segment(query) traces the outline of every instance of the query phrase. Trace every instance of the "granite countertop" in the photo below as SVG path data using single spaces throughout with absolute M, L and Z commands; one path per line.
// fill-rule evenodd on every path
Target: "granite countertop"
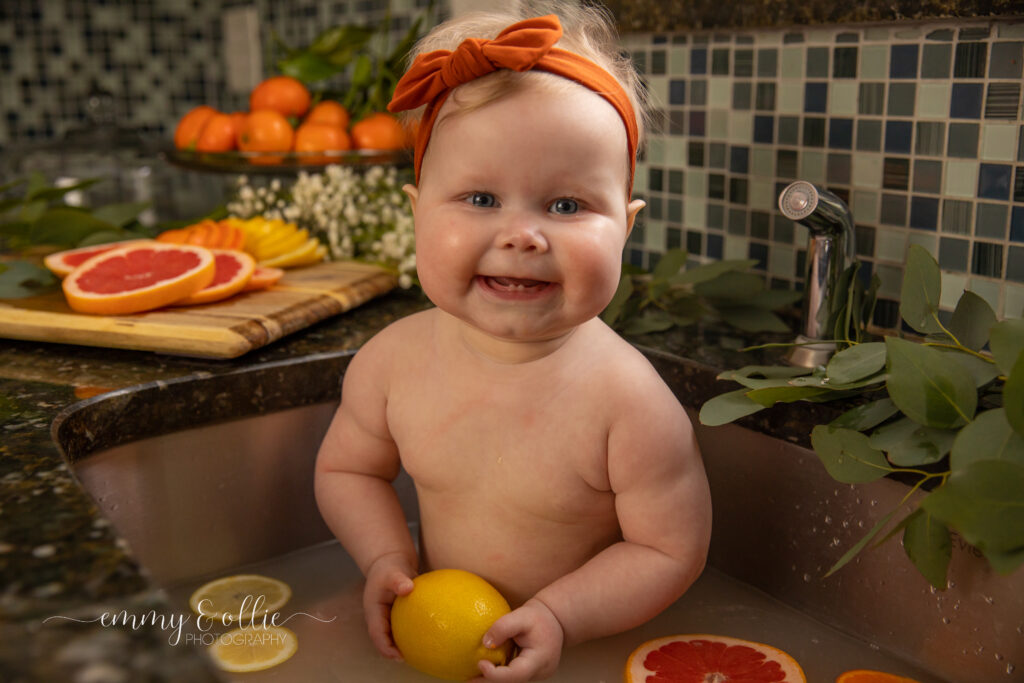
M 274 369 L 297 362 L 309 367 L 325 390 L 318 400 L 337 399 L 339 377 L 351 352 L 391 321 L 430 305 L 420 294 L 393 292 L 235 360 L 205 360 L 149 353 L 41 343 L 0 340 L 0 423 L 4 432 L 0 454 L 0 681 L 60 681 L 218 680 L 194 647 L 168 644 L 165 632 L 155 628 L 106 628 L 92 619 L 121 611 L 139 615 L 166 606 L 164 595 L 147 577 L 126 546 L 77 481 L 67 461 L 109 445 L 99 433 L 116 434 L 119 439 L 181 428 L 195 415 L 227 419 L 234 413 L 278 410 L 288 405 L 287 387 L 276 386 Z M 714 378 L 719 369 L 778 361 L 777 353 L 739 353 L 741 346 L 768 340 L 766 334 L 752 338 L 710 327 L 694 327 L 635 339 L 684 402 L 695 409 L 708 398 L 734 387 Z M 147 384 L 175 401 L 147 406 L 143 400 L 118 406 L 118 415 L 89 424 L 68 417 L 68 407 L 109 392 Z M 747 425 L 806 445 L 809 424 L 827 420 L 832 407 L 808 405 L 798 410 L 767 410 L 747 419 Z M 201 395 L 187 395 L 190 378 L 211 378 L 218 389 Z M 58 447 L 53 431 L 57 429 L 67 452 Z

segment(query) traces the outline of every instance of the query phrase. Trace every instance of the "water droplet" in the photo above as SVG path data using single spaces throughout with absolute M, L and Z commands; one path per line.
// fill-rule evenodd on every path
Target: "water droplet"
M 1015 667 L 1013 663 L 1007 663 L 1006 668 L 1006 672 L 1009 676 L 1011 674 L 1015 671 Z
M 870 649 L 874 651 L 878 651 L 882 648 L 876 643 L 870 643 L 869 645 Z
M 946 617 L 943 617 L 941 620 L 943 624 L 947 624 L 947 625 L 951 622 L 950 618 Z
M 808 573 L 804 573 L 802 577 L 804 582 L 810 583 L 811 579 L 811 575 Z
M 989 605 L 993 605 L 994 603 L 994 598 L 991 596 L 983 596 L 984 601 Z
M 826 515 L 824 518 L 824 523 L 826 524 L 830 524 L 832 523 L 832 519 L 830 515 Z
M 960 602 L 958 601 L 956 601 L 953 606 L 953 610 L 958 611 L 960 608 Z
M 811 641 L 812 644 L 816 645 L 820 643 L 819 639 L 816 638 L 812 638 Z
M 996 661 L 1001 661 L 1005 660 L 1003 655 L 999 653 L 994 653 L 994 657 Z
M 878 500 L 874 499 L 870 501 L 869 505 L 872 507 L 874 507 L 878 505 Z
M 858 521 L 858 528 L 864 528 L 864 523 L 861 519 L 861 521 Z
M 956 585 L 955 581 L 949 580 L 947 586 L 948 584 L 948 588 L 954 588 L 957 586 Z
M 979 644 L 978 644 L 975 650 L 975 654 L 979 655 L 983 653 L 985 649 L 983 645 Z
M 930 585 L 929 590 L 931 594 L 935 594 L 937 593 L 937 589 L 933 586 L 931 586 Z
M 831 546 L 834 547 L 838 547 L 840 544 L 840 539 L 836 537 L 833 537 L 831 542 Z
M 850 526 L 849 520 L 844 520 L 842 523 L 842 528 L 847 529 L 849 528 L 849 524 Z

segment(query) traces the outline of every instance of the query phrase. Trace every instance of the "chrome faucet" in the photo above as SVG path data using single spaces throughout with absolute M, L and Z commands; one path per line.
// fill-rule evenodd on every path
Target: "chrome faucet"
M 796 342 L 800 345 L 794 347 L 787 357 L 789 364 L 805 367 L 814 367 L 827 363 L 835 348 L 831 342 L 813 343 L 833 337 L 833 331 L 825 329 L 836 288 L 845 269 L 852 264 L 854 257 L 854 230 L 852 214 L 846 204 L 834 194 L 807 181 L 795 181 L 781 192 L 778 201 L 779 208 L 784 216 L 808 228 L 810 235 L 806 256 L 806 271 L 801 326 Z

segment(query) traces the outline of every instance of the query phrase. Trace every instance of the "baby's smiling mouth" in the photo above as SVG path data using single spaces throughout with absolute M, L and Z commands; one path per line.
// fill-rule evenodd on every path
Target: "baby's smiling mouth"
M 506 276 L 497 276 L 481 275 L 479 278 L 484 286 L 496 292 L 509 293 L 521 293 L 526 294 L 539 292 L 549 287 L 552 283 L 545 281 L 526 278 L 522 278 Z

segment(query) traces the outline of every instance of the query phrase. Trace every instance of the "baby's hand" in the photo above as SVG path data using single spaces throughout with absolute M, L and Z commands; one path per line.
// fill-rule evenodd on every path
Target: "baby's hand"
M 510 639 L 514 640 L 521 651 L 505 666 L 496 666 L 485 659 L 478 663 L 483 676 L 482 680 L 498 681 L 502 683 L 518 683 L 546 678 L 554 673 L 559 663 L 564 636 L 562 626 L 549 608 L 543 602 L 532 598 L 523 605 L 497 620 L 485 635 L 483 641 L 486 646 L 495 647 Z
M 374 645 L 383 656 L 400 661 L 402 657 L 391 636 L 390 619 L 391 606 L 397 596 L 409 594 L 413 589 L 412 577 L 416 575 L 415 569 L 401 553 L 388 553 L 376 559 L 367 572 L 366 583 L 363 595 L 363 603 L 365 618 L 369 635 Z

